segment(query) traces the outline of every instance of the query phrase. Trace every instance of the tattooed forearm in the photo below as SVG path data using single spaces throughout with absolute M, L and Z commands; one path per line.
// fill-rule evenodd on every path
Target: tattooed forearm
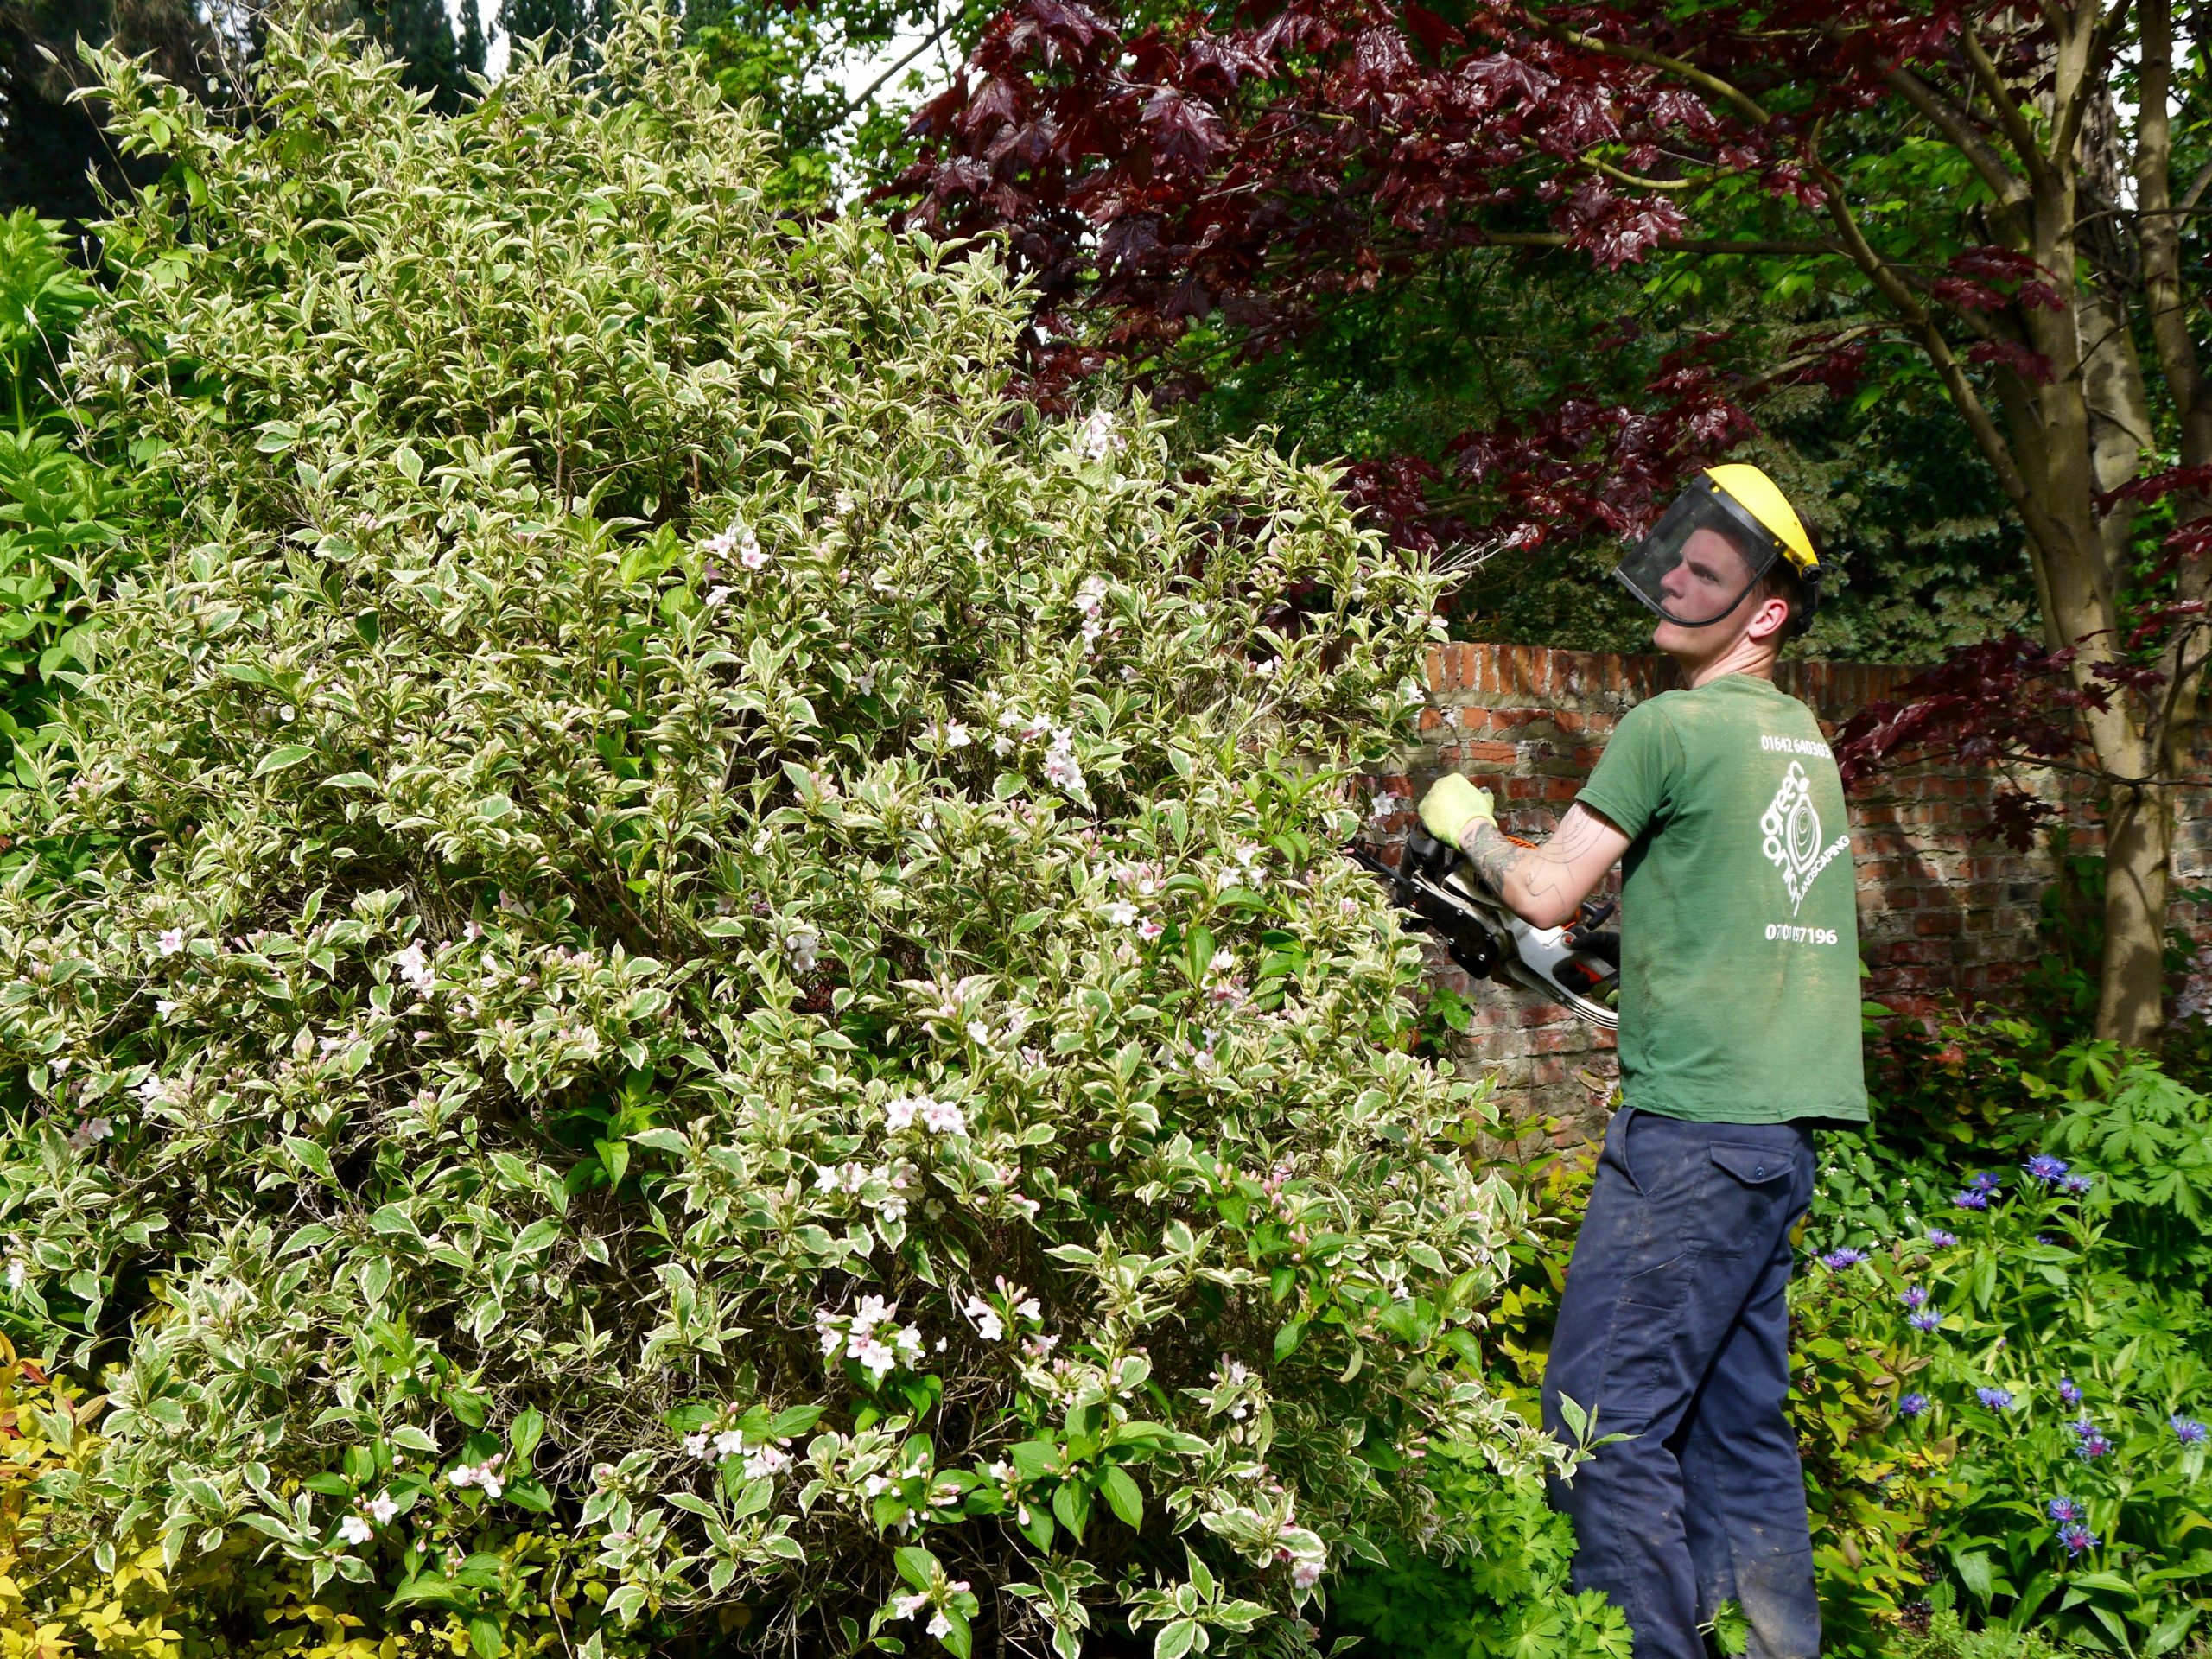
M 1577 906 L 1594 888 L 1627 847 L 1628 838 L 1610 823 L 1577 803 L 1568 810 L 1556 833 L 1541 847 L 1523 846 L 1504 835 L 1492 820 L 1478 820 L 1463 835 L 1461 848 L 1478 880 L 1517 913 L 1539 926 L 1557 925 L 1572 918 Z
M 1508 876 L 1533 857 L 1535 849 L 1510 842 L 1493 820 L 1478 819 L 1462 836 L 1461 849 L 1484 884 L 1493 892 L 1503 895 Z

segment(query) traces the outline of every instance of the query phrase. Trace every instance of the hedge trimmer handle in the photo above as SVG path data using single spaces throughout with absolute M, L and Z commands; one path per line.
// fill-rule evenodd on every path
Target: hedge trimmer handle
M 1436 933 L 1453 962 L 1475 979 L 1510 979 L 1568 1007 L 1579 1018 L 1600 1030 L 1618 1029 L 1618 933 L 1598 931 L 1598 925 L 1612 913 L 1613 904 L 1586 902 L 1576 922 L 1567 928 L 1535 929 L 1516 916 L 1473 876 L 1459 852 L 1417 827 L 1408 836 L 1398 866 L 1391 867 L 1362 844 L 1345 849 L 1346 855 L 1386 883 L 1395 906 L 1408 914 L 1407 928 Z

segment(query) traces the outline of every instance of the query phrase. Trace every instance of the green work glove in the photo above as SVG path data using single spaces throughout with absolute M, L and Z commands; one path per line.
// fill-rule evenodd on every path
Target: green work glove
M 1465 777 L 1452 772 L 1439 779 L 1425 794 L 1419 805 L 1419 815 L 1430 833 L 1451 847 L 1461 848 L 1463 836 L 1477 821 L 1497 822 L 1491 793 L 1472 785 Z

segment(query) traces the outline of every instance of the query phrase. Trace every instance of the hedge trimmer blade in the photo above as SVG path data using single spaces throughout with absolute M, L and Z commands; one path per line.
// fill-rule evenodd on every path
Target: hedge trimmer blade
M 1618 933 L 1598 931 L 1614 906 L 1586 901 L 1577 921 L 1563 928 L 1535 929 L 1516 916 L 1474 878 L 1459 851 L 1416 829 L 1408 836 L 1399 866 L 1392 868 L 1363 845 L 1345 849 L 1349 856 L 1387 884 L 1394 904 L 1412 917 L 1407 926 L 1437 934 L 1452 961 L 1476 979 L 1509 979 L 1569 1008 L 1579 1019 L 1600 1030 L 1617 1031 L 1619 959 Z

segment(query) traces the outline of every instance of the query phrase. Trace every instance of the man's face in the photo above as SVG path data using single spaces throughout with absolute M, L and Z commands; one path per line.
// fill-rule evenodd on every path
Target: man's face
M 1718 531 L 1703 527 L 1693 532 L 1684 546 L 1681 559 L 1660 582 L 1660 596 L 1668 610 L 1689 618 L 1714 617 L 1703 626 L 1689 626 L 1661 619 L 1653 633 L 1655 649 L 1692 660 L 1712 657 L 1730 645 L 1746 626 L 1754 607 L 1736 602 L 1751 580 L 1749 563 L 1733 542 Z

